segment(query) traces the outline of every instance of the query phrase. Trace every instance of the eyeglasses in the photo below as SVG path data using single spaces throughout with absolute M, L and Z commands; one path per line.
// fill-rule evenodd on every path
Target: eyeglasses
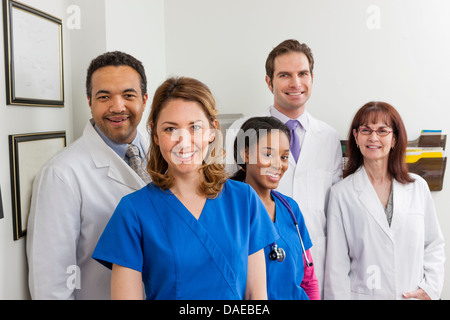
M 363 135 L 370 135 L 374 132 L 376 132 L 377 135 L 381 137 L 384 137 L 390 134 L 394 130 L 390 130 L 383 128 L 378 129 L 374 130 L 371 129 L 366 127 L 361 127 L 357 130 Z

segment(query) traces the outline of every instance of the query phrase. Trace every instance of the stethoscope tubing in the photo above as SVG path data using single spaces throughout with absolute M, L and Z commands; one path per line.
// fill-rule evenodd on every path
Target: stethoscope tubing
M 275 197 L 280 200 L 287 209 L 290 214 L 297 231 L 297 232 L 300 242 L 302 248 L 302 252 L 306 262 L 307 267 L 312 267 L 313 263 L 309 261 L 308 256 L 307 258 L 306 252 L 298 226 L 298 223 L 296 218 L 290 205 L 285 198 L 284 198 L 277 192 L 273 190 L 271 190 L 271 194 Z

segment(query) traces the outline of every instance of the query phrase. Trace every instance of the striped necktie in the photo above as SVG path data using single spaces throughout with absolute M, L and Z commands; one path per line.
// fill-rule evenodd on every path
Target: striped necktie
M 146 170 L 143 166 L 142 160 L 139 154 L 139 150 L 137 146 L 130 144 L 129 143 L 126 153 L 129 159 L 129 164 L 132 169 L 141 177 L 143 181 L 147 184 L 151 182 L 151 180 L 150 176 Z

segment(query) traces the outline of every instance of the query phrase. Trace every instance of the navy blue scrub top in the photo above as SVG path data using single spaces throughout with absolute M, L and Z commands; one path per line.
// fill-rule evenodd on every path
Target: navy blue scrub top
M 247 275 L 248 256 L 260 250 L 276 240 L 278 236 L 265 208 L 257 193 L 246 183 L 228 180 L 216 199 L 207 199 L 198 221 L 169 190 L 163 190 L 151 183 L 142 189 L 124 197 L 119 204 L 104 231 L 93 254 L 94 258 L 109 268 L 115 264 L 141 271 L 147 299 L 181 299 L 185 300 L 204 299 L 244 299 Z

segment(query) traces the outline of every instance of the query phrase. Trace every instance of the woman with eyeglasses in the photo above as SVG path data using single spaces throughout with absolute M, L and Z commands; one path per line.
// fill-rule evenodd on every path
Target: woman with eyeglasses
M 344 179 L 331 188 L 327 214 L 327 250 L 324 289 L 324 299 L 439 299 L 443 285 L 444 269 L 444 241 L 429 188 L 424 179 L 417 175 L 408 172 L 405 160 L 407 141 L 406 131 L 400 115 L 391 105 L 383 102 L 368 102 L 357 112 L 352 122 L 348 137 L 347 150 L 349 159 L 344 172 Z

